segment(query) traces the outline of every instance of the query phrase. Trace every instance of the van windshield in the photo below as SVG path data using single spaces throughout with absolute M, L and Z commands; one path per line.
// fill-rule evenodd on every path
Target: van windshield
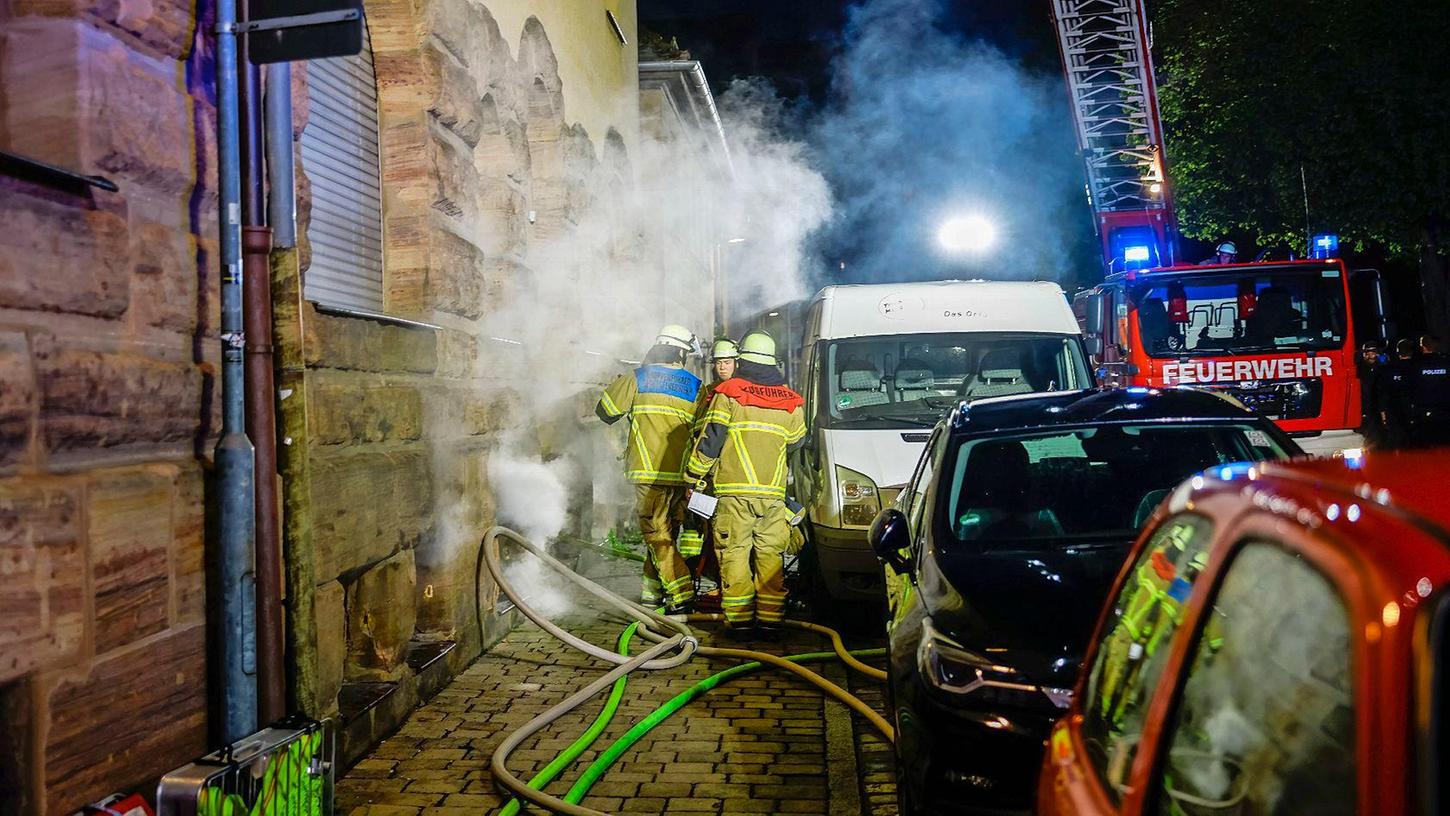
M 819 362 L 817 425 L 824 428 L 886 428 L 931 427 L 957 400 L 1091 387 L 1091 382 L 1077 336 L 1045 334 L 1021 334 L 976 332 L 904 335 L 845 339 L 829 342 Z

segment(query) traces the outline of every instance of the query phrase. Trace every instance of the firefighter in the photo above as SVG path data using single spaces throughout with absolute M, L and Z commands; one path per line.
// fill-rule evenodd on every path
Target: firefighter
M 1217 246 L 1214 255 L 1205 260 L 1200 262 L 1199 265 L 1217 265 L 1230 264 L 1235 262 L 1237 254 L 1236 245 L 1230 241 L 1224 241 Z
M 691 513 L 686 515 L 684 526 L 680 534 L 679 549 L 697 580 L 706 573 L 718 579 L 718 563 L 714 558 L 713 548 L 705 548 L 709 537 L 709 521 Z M 692 433 L 692 441 L 703 430 L 705 413 L 718 385 L 734 376 L 739 356 L 739 344 L 728 338 L 719 338 L 712 344 L 711 361 L 716 380 L 702 390 L 695 407 L 695 421 Z
M 648 551 L 645 558 L 641 603 L 652 606 L 665 602 L 668 613 L 675 614 L 691 611 L 694 594 L 693 578 L 676 546 L 685 511 L 684 457 L 690 450 L 690 437 L 701 380 L 684 367 L 688 355 L 700 353 L 697 339 L 687 328 L 672 324 L 662 328 L 641 366 L 618 377 L 606 388 L 596 407 L 596 413 L 607 425 L 628 417 L 629 439 L 626 460 L 627 480 L 636 486 L 640 529 Z
M 786 599 L 783 564 L 790 537 L 790 513 L 785 500 L 786 454 L 802 443 L 806 432 L 801 396 L 787 387 L 777 364 L 775 342 L 767 333 L 751 332 L 742 339 L 735 376 L 718 385 L 706 411 L 703 426 L 686 465 L 687 476 L 697 485 L 713 475 L 713 488 L 719 500 L 713 520 L 713 540 L 720 562 L 723 583 L 722 606 L 731 633 L 737 637 L 751 635 L 757 622 L 761 625 L 760 636 L 769 640 L 777 636 L 773 626 L 783 618 Z

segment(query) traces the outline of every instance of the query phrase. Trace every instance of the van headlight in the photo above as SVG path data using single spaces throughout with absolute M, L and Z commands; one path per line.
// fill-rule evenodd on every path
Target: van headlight
M 841 511 L 842 526 L 867 528 L 881 510 L 879 492 L 873 480 L 863 474 L 838 465 L 836 469 L 836 474 Z
M 987 704 L 1039 710 L 1049 704 L 1057 708 L 1067 708 L 1071 702 L 1073 690 L 1040 686 L 1026 682 L 1012 668 L 995 664 L 986 658 L 969 651 L 934 628 L 928 617 L 922 621 L 922 636 L 917 652 L 919 673 L 928 686 L 938 691 L 953 695 L 968 695 Z

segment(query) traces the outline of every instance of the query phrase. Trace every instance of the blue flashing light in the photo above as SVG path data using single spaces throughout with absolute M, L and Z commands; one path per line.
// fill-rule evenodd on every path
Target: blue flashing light
M 1335 234 L 1320 234 L 1314 236 L 1311 243 L 1311 257 L 1315 259 L 1327 259 L 1337 256 L 1339 248 L 1339 237 Z
M 1124 261 L 1130 263 L 1147 263 L 1150 259 L 1150 247 L 1143 245 L 1129 246 L 1124 248 Z
M 1227 481 L 1232 479 L 1234 472 L 1232 467 L 1228 466 L 1225 466 L 1221 468 L 1219 475 L 1221 480 Z

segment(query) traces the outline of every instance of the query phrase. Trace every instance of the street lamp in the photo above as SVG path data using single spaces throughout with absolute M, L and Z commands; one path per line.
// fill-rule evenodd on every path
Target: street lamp
M 937 233 L 937 240 L 941 247 L 951 253 L 979 253 L 988 250 L 995 244 L 997 236 L 996 226 L 988 219 L 980 215 L 973 214 L 950 218 L 941 224 Z

